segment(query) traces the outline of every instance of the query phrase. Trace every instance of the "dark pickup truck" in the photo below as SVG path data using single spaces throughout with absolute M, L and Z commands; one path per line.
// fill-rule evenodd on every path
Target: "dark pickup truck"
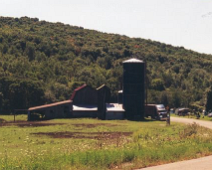
M 167 118 L 167 112 L 163 104 L 148 104 L 146 105 L 145 106 L 145 117 L 149 117 L 149 115 L 152 119 L 161 120 L 166 120 Z

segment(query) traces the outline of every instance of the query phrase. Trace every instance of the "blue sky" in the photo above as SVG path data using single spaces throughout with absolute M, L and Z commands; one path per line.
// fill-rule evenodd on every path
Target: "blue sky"
M 52 22 L 60 22 L 68 24 L 109 33 L 115 33 L 132 37 L 138 37 L 157 41 L 176 46 L 182 46 L 188 49 L 203 53 L 212 54 L 212 1 L 206 0 L 128 0 L 35 0 L 0 0 L 0 16 L 20 17 L 24 16 L 33 17 Z

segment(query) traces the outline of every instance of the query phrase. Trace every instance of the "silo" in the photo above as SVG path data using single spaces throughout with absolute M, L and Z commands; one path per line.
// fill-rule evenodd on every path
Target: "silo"
M 145 92 L 145 64 L 142 60 L 138 60 L 138 59 L 133 58 L 123 62 L 123 106 L 125 110 L 125 118 L 131 120 L 137 120 L 144 119 L 144 112 Z
M 122 100 L 123 102 L 123 90 L 119 90 L 118 93 L 118 102 L 119 104 L 123 104 Z

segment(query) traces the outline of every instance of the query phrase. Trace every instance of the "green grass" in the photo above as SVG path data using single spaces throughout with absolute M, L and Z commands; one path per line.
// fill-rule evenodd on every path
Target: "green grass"
M 173 123 L 169 126 L 166 126 L 166 122 L 162 121 L 154 121 L 148 120 L 143 122 L 139 122 L 123 120 L 103 121 L 95 119 L 56 119 L 52 120 L 39 122 L 42 126 L 30 126 L 20 127 L 20 123 L 18 124 L 10 123 L 5 126 L 0 126 L 0 169 L 4 170 L 19 169 L 24 169 L 28 170 L 35 169 L 85 169 L 89 170 L 94 169 L 130 169 L 143 167 L 182 160 L 194 158 L 206 155 L 212 154 L 212 134 L 211 130 L 201 127 L 196 124 L 186 126 L 181 124 Z M 62 134 L 61 138 L 55 138 L 40 133 L 50 133 L 54 135 Z M 13 121 L 12 116 L 0 116 L 0 119 L 4 119 L 7 121 Z M 26 116 L 17 116 L 17 120 L 26 120 Z M 36 135 L 37 132 L 41 135 Z
M 4 119 L 6 121 L 14 121 L 14 115 L 0 115 L 0 119 Z M 27 115 L 16 115 L 15 118 L 16 121 L 27 121 Z

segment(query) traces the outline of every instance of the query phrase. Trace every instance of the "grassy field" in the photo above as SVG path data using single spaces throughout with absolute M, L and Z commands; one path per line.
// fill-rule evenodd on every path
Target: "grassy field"
M 20 115 L 16 117 L 16 122 L 13 122 L 13 116 L 0 116 L 0 170 L 23 169 L 29 170 L 40 169 L 50 170 L 55 169 L 84 169 L 88 170 L 95 169 L 103 170 L 110 169 L 132 169 L 144 167 L 193 158 L 212 154 L 212 131 L 194 124 L 190 125 L 184 125 L 171 122 L 171 126 L 166 126 L 166 122 L 162 121 L 154 121 L 148 120 L 141 122 L 123 120 L 103 121 L 95 119 L 59 119 L 37 122 L 26 122 L 26 115 Z

